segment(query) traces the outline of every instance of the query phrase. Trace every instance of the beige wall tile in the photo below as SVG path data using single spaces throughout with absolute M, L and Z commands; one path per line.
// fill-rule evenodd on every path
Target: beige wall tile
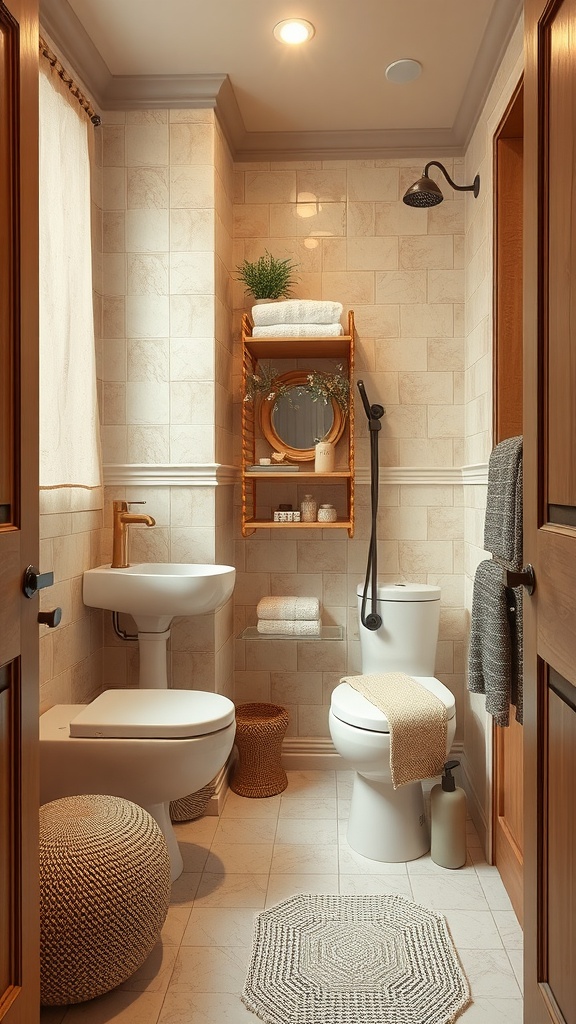
M 143 166 L 145 167 L 128 167 L 127 172 L 127 209 L 168 209 L 169 203 L 169 185 L 168 170 L 167 166 L 153 167 Z
M 374 201 L 378 202 L 389 201 L 396 201 L 398 197 L 398 171 L 395 167 L 373 168 L 361 168 L 350 166 L 348 173 L 348 198 L 353 201 Z
M 452 304 L 405 304 L 400 306 L 400 326 L 401 336 L 412 337 L 451 337 L 454 333 L 454 320 Z
M 247 171 L 245 175 L 245 204 L 258 203 L 271 203 L 286 202 L 291 203 L 296 202 L 297 196 L 296 191 L 296 171 L 292 170 L 273 171 Z
M 393 237 L 364 237 L 357 238 L 353 237 L 347 239 L 347 270 L 352 271 L 362 270 L 387 271 L 394 271 L 398 265 L 398 240 Z M 377 279 L 376 301 L 383 303 L 401 301 L 378 291 L 379 280 L 388 276 L 385 274 L 377 274 Z
M 425 303 L 427 299 L 427 276 L 425 271 L 397 271 L 394 270 L 376 274 L 376 301 L 384 303 Z
M 202 208 L 212 208 L 214 204 L 214 174 L 212 166 L 208 164 L 193 164 L 191 165 L 176 165 L 170 168 L 170 201 L 172 209 L 181 208 L 191 209 Z
M 400 268 L 409 270 L 414 269 L 451 269 L 453 265 L 453 245 L 452 236 L 443 236 L 416 235 L 399 237 L 399 262 Z
M 131 209 L 126 211 L 126 252 L 164 252 L 168 250 L 169 232 L 168 210 L 152 209 Z

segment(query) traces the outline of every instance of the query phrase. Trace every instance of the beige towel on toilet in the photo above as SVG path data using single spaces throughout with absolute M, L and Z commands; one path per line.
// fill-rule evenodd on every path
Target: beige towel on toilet
M 341 678 L 341 682 L 347 683 L 359 692 L 385 715 L 389 724 L 390 744 L 390 763 L 393 788 L 413 782 L 434 777 L 442 773 L 447 754 L 447 709 L 443 701 L 402 671 L 383 674 L 365 674 Z

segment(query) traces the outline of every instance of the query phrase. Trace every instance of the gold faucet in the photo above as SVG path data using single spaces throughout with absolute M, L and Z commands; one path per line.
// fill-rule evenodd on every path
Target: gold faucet
M 116 499 L 113 503 L 113 550 L 111 568 L 124 568 L 129 567 L 128 554 L 128 525 L 132 523 L 141 523 L 150 526 L 155 526 L 155 519 L 148 515 L 128 512 L 128 504 L 142 504 L 146 502 L 128 502 Z

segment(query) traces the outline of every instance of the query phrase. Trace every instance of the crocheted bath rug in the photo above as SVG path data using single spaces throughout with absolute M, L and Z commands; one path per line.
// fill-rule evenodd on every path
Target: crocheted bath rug
M 469 987 L 458 960 L 444 917 L 399 895 L 348 896 L 299 894 L 261 913 L 256 917 L 252 955 L 242 999 L 246 1006 L 268 1024 L 405 1024 L 450 1024 L 470 1002 Z

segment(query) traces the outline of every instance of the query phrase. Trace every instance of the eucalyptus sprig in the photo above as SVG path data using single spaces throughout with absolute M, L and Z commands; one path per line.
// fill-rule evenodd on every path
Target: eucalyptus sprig
M 323 371 L 311 371 L 307 376 L 307 383 L 299 385 L 286 383 L 276 369 L 269 365 L 261 365 L 258 373 L 249 374 L 246 379 L 246 393 L 243 401 L 253 401 L 259 394 L 265 401 L 273 401 L 284 395 L 292 407 L 297 408 L 297 400 L 300 395 L 306 394 L 314 401 L 321 401 L 326 405 L 332 398 L 336 401 L 344 413 L 348 413 L 350 396 L 350 381 L 343 373 L 343 364 L 337 364 L 335 373 L 331 374 Z

